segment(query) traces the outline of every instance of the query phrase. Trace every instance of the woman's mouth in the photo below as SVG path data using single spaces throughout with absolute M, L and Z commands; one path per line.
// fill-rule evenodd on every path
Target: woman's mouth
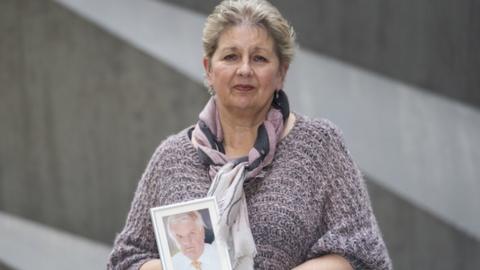
M 246 92 L 246 91 L 250 91 L 256 88 L 252 85 L 246 84 L 238 84 L 233 87 L 236 90 Z

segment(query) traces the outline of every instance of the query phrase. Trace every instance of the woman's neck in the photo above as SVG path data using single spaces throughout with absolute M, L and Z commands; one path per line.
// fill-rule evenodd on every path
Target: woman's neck
M 224 142 L 225 154 L 230 157 L 237 157 L 246 156 L 255 143 L 257 136 L 258 127 L 262 124 L 266 117 L 267 111 L 251 116 L 243 115 L 241 116 L 230 113 L 227 111 L 220 111 L 220 120 L 224 136 Z

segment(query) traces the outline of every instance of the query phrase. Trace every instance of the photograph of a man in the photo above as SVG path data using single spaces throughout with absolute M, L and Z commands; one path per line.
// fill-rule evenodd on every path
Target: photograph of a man
M 214 243 L 210 244 L 205 242 L 205 234 L 206 226 L 201 214 L 197 211 L 191 211 L 169 216 L 166 223 L 167 231 L 168 235 L 179 251 L 172 258 L 173 265 L 175 270 L 221 270 L 218 254 Z

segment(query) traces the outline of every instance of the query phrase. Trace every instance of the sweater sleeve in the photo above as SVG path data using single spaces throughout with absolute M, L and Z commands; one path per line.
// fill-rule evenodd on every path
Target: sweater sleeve
M 348 260 L 354 269 L 365 269 L 380 270 L 392 269 L 391 262 L 375 217 L 372 210 L 370 201 L 365 184 L 360 172 L 346 148 L 340 132 L 332 123 L 327 123 L 326 135 L 322 140 L 321 159 L 324 178 L 321 189 L 321 201 L 323 201 L 323 214 L 320 221 L 322 234 L 311 248 L 308 257 L 312 258 L 328 254 L 339 254 Z
M 150 260 L 159 258 L 156 242 L 149 210 L 153 207 L 158 205 L 158 192 L 159 181 L 162 177 L 162 158 L 162 146 L 160 146 L 153 155 L 137 187 L 125 225 L 122 231 L 115 239 L 113 249 L 108 260 L 107 269 L 124 270 L 137 270 L 145 263 Z

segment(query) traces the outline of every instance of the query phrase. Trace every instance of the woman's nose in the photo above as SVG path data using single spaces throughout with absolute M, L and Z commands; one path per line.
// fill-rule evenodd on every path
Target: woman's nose
M 245 59 L 245 60 L 242 61 L 237 71 L 238 75 L 243 76 L 248 76 L 252 75 L 252 69 L 250 65 L 250 61 Z

